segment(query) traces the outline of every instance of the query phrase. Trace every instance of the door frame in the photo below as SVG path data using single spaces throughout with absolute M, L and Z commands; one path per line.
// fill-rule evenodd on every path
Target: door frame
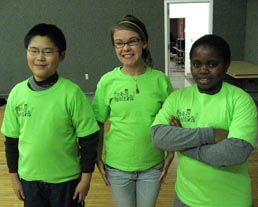
M 170 21 L 169 6 L 170 4 L 183 3 L 209 3 L 209 31 L 210 35 L 212 33 L 213 23 L 213 0 L 164 0 L 164 39 L 165 57 L 165 73 L 168 75 L 170 60 Z M 187 72 L 185 69 L 185 75 L 188 76 L 190 75 L 191 77 L 191 74 L 187 74 Z

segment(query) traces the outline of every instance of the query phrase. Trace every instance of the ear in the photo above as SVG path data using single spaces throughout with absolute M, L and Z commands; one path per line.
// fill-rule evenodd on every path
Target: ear
M 61 52 L 62 53 L 58 56 L 60 56 L 59 59 L 60 57 L 60 62 L 64 60 L 65 58 L 65 51 Z
M 143 41 L 143 47 L 142 45 L 143 49 L 146 49 L 148 45 L 149 44 L 145 41 Z
M 227 72 L 230 65 L 230 61 L 228 62 L 226 62 L 225 65 L 225 72 Z

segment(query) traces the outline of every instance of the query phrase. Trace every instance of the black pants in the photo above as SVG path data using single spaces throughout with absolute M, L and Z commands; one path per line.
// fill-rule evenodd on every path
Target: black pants
M 76 180 L 72 180 L 67 182 L 55 184 L 47 183 L 39 181 L 28 181 L 22 180 L 22 184 L 25 196 L 24 207 L 84 207 L 84 203 L 78 203 L 77 200 L 78 199 L 74 200 L 72 198 L 76 187 L 79 181 L 77 178 Z

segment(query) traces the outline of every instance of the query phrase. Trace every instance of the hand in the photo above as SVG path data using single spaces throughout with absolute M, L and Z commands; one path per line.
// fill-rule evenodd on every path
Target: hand
M 174 157 L 174 152 L 167 152 L 167 155 L 164 161 L 163 169 L 162 170 L 161 174 L 159 178 L 159 181 L 162 183 L 164 183 L 169 167 L 172 162 L 172 161 Z
M 25 197 L 21 182 L 19 177 L 18 173 L 11 173 L 11 176 L 13 189 L 15 193 L 19 200 L 24 201 L 25 199 Z
M 179 127 L 182 128 L 182 126 L 180 122 L 176 117 L 172 116 L 170 118 L 170 125 L 173 126 Z
M 228 134 L 228 131 L 221 129 L 214 129 L 214 135 L 215 143 L 217 143 L 227 138 Z
M 102 159 L 98 159 L 97 162 L 97 166 L 99 170 L 100 174 L 101 174 L 105 184 L 108 186 L 110 185 L 110 183 L 107 177 L 104 167 L 104 163 Z
M 82 173 L 82 175 L 81 179 L 76 188 L 73 196 L 73 200 L 76 200 L 74 199 L 78 198 L 78 203 L 84 202 L 85 199 L 87 195 L 90 188 L 90 183 L 92 175 L 91 173 Z

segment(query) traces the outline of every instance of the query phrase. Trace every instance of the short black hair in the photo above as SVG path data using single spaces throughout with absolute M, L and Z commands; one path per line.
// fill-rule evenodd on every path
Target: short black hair
M 24 39 L 25 48 L 27 49 L 30 42 L 32 38 L 39 35 L 40 36 L 45 36 L 51 39 L 55 45 L 58 49 L 59 53 L 64 52 L 66 49 L 66 40 L 64 35 L 61 29 L 60 29 L 56 26 L 51 24 L 41 23 L 40 23 L 31 28 L 27 34 L 26 35 Z
M 203 36 L 194 42 L 194 43 L 191 48 L 189 55 L 190 55 L 190 59 L 192 59 L 193 53 L 196 48 L 202 45 L 205 45 L 213 47 L 223 59 L 224 61 L 224 63 L 229 64 L 231 60 L 231 54 L 230 47 L 226 40 L 219 36 L 214 34 L 209 34 Z

